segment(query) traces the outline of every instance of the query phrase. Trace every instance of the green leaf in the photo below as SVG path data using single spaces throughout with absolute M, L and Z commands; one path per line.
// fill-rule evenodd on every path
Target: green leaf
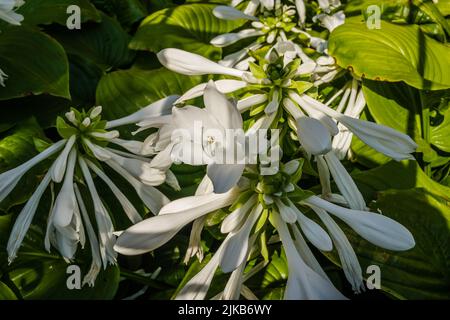
M 0 300 L 17 300 L 17 297 L 13 291 L 4 283 L 0 281 Z
M 0 68 L 9 76 L 5 83 L 6 87 L 0 87 L 0 100 L 10 99 L 34 94 L 36 95 L 44 93 L 65 98 L 70 98 L 69 87 L 69 70 L 67 58 L 63 48 L 58 42 L 45 34 L 38 31 L 25 27 L 10 27 L 0 33 Z
M 331 33 L 329 41 L 329 52 L 335 58 L 340 66 L 352 70 L 356 75 L 367 79 L 394 82 L 403 81 L 416 88 L 436 90 L 450 88 L 450 73 L 445 70 L 450 70 L 450 48 L 425 35 L 417 25 L 401 26 L 382 21 L 380 29 L 368 29 L 365 23 L 359 22 L 359 19 L 348 19 L 345 24 L 337 28 Z
M 24 162 L 37 154 L 32 137 L 42 137 L 43 133 L 35 119 L 28 119 L 15 127 L 11 132 L 7 132 L 5 137 L 0 139 L 0 172 L 2 172 L 13 168 Z
M 147 12 L 144 6 L 140 0 L 93 0 L 93 2 L 97 7 L 111 15 L 115 15 L 120 23 L 125 27 L 128 28 L 138 21 L 147 16 Z
M 133 53 L 128 48 L 130 37 L 122 28 L 120 24 L 114 19 L 103 14 L 101 23 L 95 24 L 84 25 L 81 30 L 69 30 L 62 28 L 49 33 L 61 43 L 68 54 L 79 56 L 96 64 L 103 69 L 116 68 L 123 66 L 130 63 L 133 57 Z
M 377 192 L 392 189 L 404 189 L 422 188 L 427 190 L 429 194 L 433 195 L 434 197 L 442 199 L 443 202 L 450 201 L 450 188 L 444 186 L 433 180 L 426 175 L 415 161 L 404 161 L 400 162 L 392 161 L 377 168 L 370 170 L 353 174 L 352 175 L 367 200 L 372 200 L 376 198 Z
M 424 158 L 432 160 L 437 156 L 436 152 L 431 148 L 430 143 L 436 147 L 443 151 L 450 152 L 450 121 L 450 108 L 443 112 L 442 117 L 442 121 L 436 126 L 431 126 L 430 140 L 429 144 L 422 138 L 421 113 L 422 108 L 421 103 L 420 92 L 416 89 L 409 86 L 404 83 L 392 83 L 367 80 L 363 80 L 363 88 L 365 97 L 370 114 L 377 123 L 391 127 L 412 137 L 419 145 L 418 151 L 424 153 Z M 434 101 L 425 101 L 426 105 Z M 435 105 L 431 105 L 427 108 L 435 107 Z
M 72 99 L 72 103 L 76 106 L 88 109 L 92 107 L 95 103 L 95 97 L 97 85 L 104 73 L 99 67 L 90 61 L 78 55 L 69 55 L 70 71 L 70 90 Z
M 10 131 L 6 132 L 6 136 L 0 140 L 0 173 L 14 168 L 35 156 L 37 153 L 34 143 L 34 138 L 39 137 L 43 137 L 43 133 L 35 119 L 29 119 L 19 124 Z M 36 169 L 32 170 L 22 178 L 14 190 L 1 204 L 0 209 L 7 209 L 11 206 L 25 202 L 31 194 L 39 181 L 38 175 L 39 171 L 38 166 Z
M 103 77 L 98 85 L 96 94 L 97 100 L 97 105 L 103 105 L 103 114 L 106 119 L 117 119 L 130 114 L 158 100 L 173 94 L 181 94 L 196 85 L 202 82 L 203 77 L 195 76 L 185 76 L 177 74 L 166 69 L 160 69 L 147 71 L 134 69 L 133 70 L 119 71 L 108 74 Z
M 421 118 L 420 120 L 421 111 L 420 98 L 418 90 L 409 86 L 404 83 L 392 83 L 367 80 L 363 80 L 363 89 L 369 111 L 371 115 L 378 124 L 383 124 L 399 131 L 407 134 L 414 138 L 421 138 Z
M 204 4 L 192 4 L 190 5 L 183 5 L 158 11 L 147 17 L 142 23 L 130 44 L 130 48 L 137 50 L 148 50 L 153 52 L 157 52 L 163 49 L 172 47 L 203 55 L 212 59 L 217 60 L 221 58 L 222 50 L 209 44 L 212 39 L 217 35 L 229 32 L 243 25 L 246 21 L 242 20 L 231 21 L 219 19 L 214 16 L 212 11 L 216 5 Z
M 442 150 L 446 152 L 450 153 L 450 107 L 442 114 L 443 118 L 442 122 L 436 126 L 431 126 L 431 141 L 433 145 Z
M 24 16 L 23 24 L 31 26 L 40 25 L 44 25 L 56 23 L 66 27 L 67 20 L 71 15 L 73 13 L 67 13 L 67 8 L 72 5 L 78 6 L 81 10 L 81 14 L 80 18 L 82 23 L 89 21 L 93 21 L 97 22 L 101 21 L 101 17 L 99 13 L 91 3 L 87 0 L 54 0 L 50 1 L 46 0 L 27 0 L 24 5 L 19 8 L 18 13 Z
M 437 23 L 450 35 L 450 25 L 442 14 L 439 9 L 434 3 L 420 0 L 413 0 L 412 3 L 416 6 L 423 12 L 430 17 L 433 21 Z

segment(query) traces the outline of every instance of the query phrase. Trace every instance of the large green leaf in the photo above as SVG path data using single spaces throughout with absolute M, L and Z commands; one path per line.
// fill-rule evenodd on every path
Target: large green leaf
M 17 12 L 23 15 L 24 19 L 23 23 L 30 26 L 35 25 L 57 23 L 66 27 L 67 20 L 71 14 L 67 14 L 67 8 L 72 5 L 77 5 L 80 9 L 80 18 L 81 22 L 92 21 L 100 22 L 101 18 L 100 14 L 88 0 L 54 0 L 50 1 L 46 0 L 27 0 L 23 6 L 21 6 Z
M 450 154 L 450 107 L 442 113 L 443 120 L 436 126 L 431 126 L 431 141 L 433 145 L 442 150 Z
M 417 25 L 401 26 L 382 21 L 380 29 L 368 29 L 365 23 L 359 21 L 359 19 L 351 18 L 343 25 L 337 28 L 331 33 L 329 41 L 329 50 L 331 55 L 336 58 L 338 65 L 351 70 L 358 76 L 369 79 L 393 82 L 403 81 L 412 86 L 421 89 L 430 89 L 434 90 L 450 88 L 450 73 L 446 71 L 450 69 L 450 48 L 425 35 Z
M 10 99 L 35 94 L 40 94 L 45 93 L 66 98 L 70 98 L 69 87 L 69 71 L 67 58 L 63 48 L 59 43 L 47 35 L 36 30 L 25 27 L 10 27 L 0 33 L 0 68 L 9 76 L 5 83 L 7 87 L 0 87 L 0 100 Z
M 29 119 L 19 124 L 9 131 L 5 132 L 5 136 L 0 139 L 0 172 L 3 172 L 12 169 L 28 160 L 37 154 L 33 139 L 36 138 L 43 137 L 43 133 L 41 129 L 34 119 Z M 14 190 L 0 205 L 0 209 L 7 209 L 14 205 L 22 203 L 27 200 L 32 191 L 38 183 L 39 166 L 38 166 L 23 177 L 20 182 Z
M 437 153 L 431 148 L 430 143 L 443 151 L 450 152 L 450 146 L 449 132 L 450 113 L 448 109 L 443 113 L 441 121 L 435 126 L 430 125 L 431 131 L 428 143 L 422 137 L 421 113 L 423 108 L 422 103 L 429 104 L 433 102 L 428 99 L 421 98 L 419 90 L 409 86 L 404 83 L 394 83 L 365 80 L 362 85 L 370 114 L 377 123 L 389 126 L 412 137 L 419 145 L 418 151 L 423 153 L 425 158 L 429 162 L 436 161 Z M 429 105 L 425 107 L 431 108 L 436 106 L 435 105 Z M 434 93 L 442 93 L 437 91 Z
M 0 300 L 17 300 L 17 296 L 15 294 L 5 283 L 1 282 L 0 283 Z
M 147 71 L 133 69 L 131 70 L 114 72 L 106 75 L 102 78 L 98 86 L 96 95 L 97 99 L 97 104 L 104 106 L 104 116 L 108 119 L 116 119 L 130 114 L 158 100 L 173 94 L 181 94 L 196 85 L 202 82 L 203 77 L 195 76 L 190 77 L 177 74 L 165 69 L 159 69 Z
M 212 11 L 216 5 L 200 4 L 192 4 L 190 5 L 183 5 L 158 11 L 149 16 L 144 20 L 130 44 L 131 48 L 137 50 L 146 50 L 157 52 L 165 48 L 172 47 L 203 55 L 215 60 L 220 59 L 222 52 L 220 48 L 217 48 L 209 44 L 210 40 L 220 34 L 229 32 L 245 24 L 244 20 L 229 21 L 216 18 L 212 13 Z
M 363 89 L 369 111 L 371 115 L 377 123 L 383 124 L 409 135 L 414 138 L 421 137 L 421 109 L 420 98 L 418 90 L 409 86 L 404 83 L 392 83 L 367 80 L 363 82 Z
M 427 190 L 429 194 L 430 194 L 437 198 L 442 199 L 443 202 L 450 202 L 450 188 L 443 186 L 426 175 L 415 161 L 404 161 L 400 162 L 392 161 L 377 168 L 362 172 L 356 173 L 352 175 L 365 197 L 368 201 L 376 199 L 377 192 L 392 189 L 399 189 L 403 190 L 417 188 L 422 188 Z
M 128 34 L 124 31 L 119 23 L 115 19 L 102 14 L 102 23 L 85 25 L 81 30 L 68 30 L 63 28 L 49 33 L 61 43 L 68 54 L 77 55 L 91 61 L 104 69 L 108 69 L 112 67 L 120 67 L 129 63 L 133 57 L 133 53 L 128 49 L 128 45 L 130 38 Z
M 42 131 L 34 119 L 29 119 L 29 120 L 22 122 L 9 132 L 6 132 L 4 137 L 0 137 L 0 173 L 15 167 L 37 154 L 35 146 L 33 142 L 34 137 L 39 137 L 43 135 Z
M 133 24 L 147 16 L 147 12 L 144 6 L 140 0 L 93 0 L 93 3 L 99 8 L 105 12 L 111 15 L 115 15 L 120 23 L 127 28 L 132 26 Z

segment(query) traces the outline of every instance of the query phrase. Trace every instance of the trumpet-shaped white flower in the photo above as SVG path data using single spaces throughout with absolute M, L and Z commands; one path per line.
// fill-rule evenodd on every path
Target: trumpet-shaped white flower
M 410 232 L 403 226 L 390 218 L 377 213 L 347 209 L 331 203 L 316 196 L 312 196 L 302 202 L 308 206 L 321 208 L 326 211 L 342 220 L 358 233 L 362 237 L 368 241 L 376 245 L 389 250 L 404 251 L 411 249 L 415 246 L 414 238 Z
M 218 91 L 212 80 L 205 88 L 204 96 L 205 108 L 203 109 L 188 106 L 183 108 L 175 108 L 173 112 L 173 124 L 181 134 L 187 133 L 187 137 L 183 136 L 180 143 L 176 143 L 172 152 L 172 156 L 175 160 L 194 165 L 203 164 L 208 164 L 207 171 L 208 177 L 212 180 L 214 187 L 214 192 L 218 193 L 222 193 L 227 191 L 235 185 L 240 178 L 245 166 L 243 159 L 244 155 L 243 147 L 239 142 L 234 140 L 231 142 L 226 138 L 227 131 L 242 129 L 243 122 L 240 114 L 235 105 L 228 101 L 224 95 Z M 197 138 L 195 131 L 196 125 L 200 125 L 203 135 Z M 230 152 L 235 150 L 237 148 L 235 159 L 227 159 Z
M 28 171 L 42 161 L 59 153 L 34 193 L 25 205 L 15 222 L 7 247 L 10 263 L 16 258 L 25 235 L 28 231 L 41 198 L 50 184 L 53 196 L 54 184 L 61 184 L 56 200 L 52 198 L 44 245 L 49 252 L 53 245 L 67 261 L 73 260 L 79 244 L 84 249 L 87 235 L 91 248 L 93 261 L 90 270 L 82 283 L 92 285 L 101 267 L 116 263 L 116 253 L 113 248 L 115 242 L 114 227 L 108 211 L 97 190 L 94 179 L 90 172 L 94 172 L 109 188 L 116 197 L 126 214 L 133 223 L 141 221 L 141 216 L 121 190 L 94 160 L 99 160 L 108 164 L 129 182 L 152 212 L 157 213 L 162 206 L 168 203 L 168 199 L 154 187 L 163 183 L 166 176 L 160 169 L 151 167 L 150 160 L 135 154 L 105 147 L 109 142 L 138 153 L 143 144 L 119 139 L 117 131 L 105 131 L 105 122 L 101 120 L 101 107 L 97 107 L 87 112 L 80 112 L 74 109 L 66 114 L 68 123 L 59 117 L 56 127 L 64 139 L 52 145 L 36 156 L 16 168 L 0 174 L 0 202 L 5 199 Z M 87 186 L 94 208 L 97 231 L 97 235 L 94 230 L 76 180 L 83 181 Z M 146 109 L 132 119 L 118 120 L 112 124 L 116 125 L 127 124 L 129 121 L 139 119 L 138 116 L 161 116 L 166 112 Z M 167 100 L 154 103 L 164 109 Z M 78 176 L 76 168 L 80 168 L 83 176 Z M 173 97 L 172 102 L 178 97 Z
M 297 102 L 302 108 L 312 109 L 321 114 L 338 121 L 369 146 L 382 153 L 398 161 L 406 159 L 413 159 L 415 158 L 410 154 L 416 151 L 417 145 L 410 137 L 391 128 L 386 126 L 377 124 L 367 121 L 356 119 L 341 113 L 306 95 L 299 96 L 299 95 L 294 94 L 290 97 Z
M 26 3 L 22 0 L 0 0 L 0 19 L 1 19 L 13 25 L 21 25 L 21 23 L 24 19 L 24 17 L 20 14 L 16 13 L 15 10 L 20 7 Z

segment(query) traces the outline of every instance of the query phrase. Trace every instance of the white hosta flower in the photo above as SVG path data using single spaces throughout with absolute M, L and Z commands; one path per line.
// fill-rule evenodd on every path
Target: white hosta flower
M 158 118 L 171 114 L 171 110 L 175 102 L 180 96 L 173 95 L 157 101 L 147 106 L 128 116 L 116 120 L 108 121 L 106 128 L 109 129 L 114 128 L 120 126 L 139 123 L 143 121 L 147 121 L 151 119 Z
M 209 42 L 213 45 L 217 47 L 225 47 L 244 39 L 254 37 L 260 36 L 264 34 L 262 31 L 255 29 L 245 29 L 235 33 L 230 33 L 224 34 L 217 36 Z
M 41 199 L 44 193 L 51 181 L 50 169 L 45 176 L 34 193 L 33 194 L 20 213 L 15 222 L 7 245 L 8 257 L 10 263 L 17 257 L 17 253 L 24 238 L 30 226 L 40 202 Z
M 300 299 L 305 300 L 323 300 L 330 299 L 335 300 L 346 299 L 333 285 L 330 280 L 317 273 L 308 266 L 301 258 L 290 235 L 286 222 L 283 221 L 280 216 L 274 215 L 275 226 L 279 232 L 287 257 L 289 274 L 285 292 L 285 300 L 296 300 Z
M 33 167 L 44 160 L 50 157 L 59 151 L 63 148 L 67 141 L 65 140 L 61 140 L 48 148 L 33 158 L 29 160 L 23 164 L 15 168 L 0 174 L 0 202 L 4 200 L 12 191 L 23 176 Z
M 342 112 L 345 108 L 344 115 L 357 119 L 359 118 L 366 104 L 362 88 L 358 91 L 359 81 L 353 80 L 352 84 L 345 89 L 339 92 L 326 103 L 326 105 L 330 105 L 333 100 L 342 94 L 342 98 L 336 109 L 336 111 Z M 332 146 L 333 144 L 333 150 L 341 161 L 345 158 L 349 152 L 352 140 L 353 133 L 342 124 L 338 124 L 339 132 L 333 139 Z
M 298 136 L 300 143 L 309 155 L 320 155 L 328 153 L 331 149 L 331 135 L 327 128 L 317 119 L 306 116 L 290 99 L 286 99 L 284 102 L 285 107 L 294 118 L 296 122 Z
M 21 23 L 24 19 L 24 17 L 20 14 L 19 14 L 14 11 L 25 3 L 23 0 L 0 0 L 0 19 L 1 19 L 13 25 L 21 25 Z
M 344 197 L 350 208 L 356 210 L 366 210 L 366 204 L 362 195 L 354 181 L 333 151 L 331 151 L 323 156 L 326 162 L 336 184 L 341 193 Z
M 160 51 L 157 55 L 159 61 L 167 68 L 175 72 L 187 75 L 222 74 L 241 78 L 244 72 L 239 70 L 222 66 L 199 55 L 190 53 L 179 49 L 171 48 Z
M 313 206 L 312 208 L 322 221 L 329 232 L 335 246 L 337 250 L 344 273 L 347 279 L 351 285 L 353 290 L 357 293 L 364 289 L 362 270 L 355 252 L 342 229 L 338 225 L 328 214 L 325 210 Z
M 218 193 L 222 193 L 227 191 L 235 185 L 240 178 L 245 166 L 243 159 L 244 153 L 243 146 L 237 141 L 228 141 L 226 134 L 233 130 L 242 130 L 243 123 L 242 118 L 235 105 L 228 101 L 224 95 L 218 91 L 214 83 L 211 80 L 206 87 L 204 93 L 204 97 L 205 109 L 189 106 L 182 108 L 175 108 L 173 111 L 173 125 L 183 135 L 180 142 L 175 144 L 172 153 L 172 157 L 177 161 L 195 165 L 208 164 L 207 171 L 208 177 L 212 180 L 214 187 L 214 192 Z M 236 147 L 237 149 L 235 157 L 229 161 L 228 157 L 231 152 L 235 153 Z M 203 135 L 196 137 L 196 133 L 200 128 Z
M 178 233 L 184 226 L 206 214 L 215 210 L 231 205 L 235 200 L 239 194 L 238 188 L 234 188 L 227 192 L 220 194 L 211 194 L 188 197 L 173 201 L 163 207 L 157 216 L 148 219 L 134 225 L 122 233 L 115 244 L 115 250 L 121 254 L 130 255 L 137 255 L 151 251 L 163 245 Z
M 100 249 L 98 239 L 89 218 L 88 212 L 87 210 L 80 192 L 78 186 L 74 183 L 74 188 L 76 197 L 82 216 L 84 222 L 90 245 L 91 249 L 92 261 L 90 268 L 88 272 L 85 276 L 83 280 L 83 287 L 86 283 L 91 287 L 93 287 L 96 279 L 101 269 L 102 265 L 102 260 L 100 254 Z
M 74 259 L 78 246 L 84 247 L 87 237 L 89 241 L 93 258 L 90 270 L 83 281 L 83 284 L 93 285 L 101 267 L 116 263 L 116 252 L 112 249 L 115 242 L 114 227 L 108 211 L 97 190 L 91 171 L 104 182 L 115 196 L 131 222 L 136 223 L 142 220 L 140 214 L 121 190 L 94 160 L 95 158 L 106 163 L 128 181 L 151 211 L 155 213 L 170 200 L 154 187 L 165 181 L 165 171 L 150 166 L 150 159 L 138 155 L 143 143 L 118 138 L 118 131 L 105 131 L 105 124 L 101 119 L 101 107 L 96 107 L 86 113 L 73 109 L 66 114 L 68 122 L 61 118 L 57 119 L 57 128 L 64 139 L 52 145 L 36 156 L 19 166 L 0 175 L 0 202 L 5 199 L 28 171 L 42 161 L 58 154 L 34 193 L 25 205 L 15 222 L 7 247 L 9 263 L 13 261 L 18 254 L 23 240 L 30 226 L 43 194 L 50 185 L 52 193 L 44 243 L 45 248 L 49 251 L 53 245 L 67 262 Z M 97 231 L 94 230 L 82 196 L 75 181 L 87 186 L 88 194 L 93 202 Z M 160 110 L 142 110 L 139 115 L 134 115 L 132 120 L 140 119 L 144 116 L 161 116 L 161 109 L 167 108 L 167 101 L 155 104 Z M 136 153 L 131 153 L 105 147 L 109 142 Z M 55 184 L 62 184 L 55 200 L 54 191 Z M 131 119 L 121 120 L 115 124 L 127 124 Z M 171 97 L 170 108 L 172 103 L 177 97 Z M 171 185 L 176 185 L 174 180 Z
M 229 237 L 227 237 L 219 248 L 210 260 L 201 271 L 197 273 L 194 277 L 190 279 L 177 295 L 176 298 L 178 300 L 202 300 L 205 298 L 216 271 L 219 266 L 221 256 L 223 249 L 226 244 Z
M 340 113 L 332 109 L 320 102 L 306 95 L 302 95 L 301 97 L 297 97 L 296 101 L 300 104 L 301 107 L 309 107 L 318 111 L 338 121 L 350 130 L 364 142 L 371 147 L 376 150 L 398 161 L 406 159 L 414 159 L 414 157 L 410 154 L 416 151 L 417 145 L 410 137 L 391 128 L 386 126 L 377 124 L 371 122 L 353 118 Z
M 325 14 L 321 14 L 317 15 L 314 19 L 320 21 L 321 25 L 325 28 L 329 30 L 331 32 L 336 28 L 341 25 L 345 23 L 345 15 L 343 11 L 339 11 L 332 15 Z
M 301 230 L 309 241 L 321 250 L 328 251 L 332 250 L 332 242 L 327 233 L 316 223 L 301 213 L 292 202 L 282 202 L 283 197 L 294 191 L 294 187 L 289 181 L 285 181 L 289 175 L 293 175 L 301 169 L 298 161 L 292 161 L 283 168 L 283 173 L 275 177 L 261 177 L 261 181 L 255 184 L 255 194 L 249 193 L 249 183 L 244 183 L 245 179 L 240 182 L 242 189 L 236 187 L 226 193 L 220 194 L 210 193 L 212 183 L 206 178 L 202 181 L 198 191 L 201 195 L 179 199 L 172 202 L 162 208 L 158 216 L 143 221 L 123 232 L 118 239 L 115 248 L 120 253 L 128 255 L 139 254 L 153 250 L 163 245 L 179 232 L 185 225 L 221 208 L 225 208 L 233 204 L 234 209 L 222 222 L 220 230 L 228 235 L 206 266 L 186 284 L 176 299 L 204 299 L 206 295 L 215 272 L 219 268 L 226 273 L 231 273 L 229 281 L 220 297 L 225 298 L 239 297 L 245 279 L 243 272 L 247 261 L 254 247 L 254 243 L 262 230 L 255 230 L 255 225 L 263 216 L 263 204 L 260 199 L 265 199 L 264 206 L 271 206 L 272 214 L 280 215 L 294 225 L 298 223 L 297 235 Z M 320 295 L 327 296 L 322 291 L 324 287 L 333 289 L 328 294 L 333 295 L 335 290 L 328 278 L 322 276 L 307 268 L 306 274 L 300 276 L 293 273 L 293 282 L 297 282 L 299 277 L 308 284 L 310 277 L 314 282 L 306 295 L 295 292 L 295 296 L 286 296 L 290 298 L 314 297 Z M 300 252 L 315 269 L 320 267 L 308 248 L 300 248 Z M 304 270 L 303 266 L 309 266 L 305 262 L 294 260 L 300 270 Z M 243 200 L 239 200 L 242 194 L 250 194 Z M 274 183 L 281 189 L 279 190 L 269 184 Z
M 312 196 L 303 201 L 304 204 L 313 207 L 323 208 L 322 209 L 337 217 L 346 223 L 362 237 L 368 241 L 376 245 L 389 250 L 404 251 L 411 249 L 415 246 L 415 242 L 411 233 L 402 225 L 390 218 L 377 213 L 349 209 L 338 206 L 316 196 Z
M 341 6 L 341 4 L 340 0 L 318 0 L 318 3 L 321 9 L 327 13 L 328 13 L 333 9 L 337 8 L 337 7 Z
M 246 14 L 241 11 L 229 6 L 218 6 L 214 8 L 213 13 L 217 18 L 227 20 L 236 20 L 241 19 L 254 20 L 258 20 L 256 17 Z

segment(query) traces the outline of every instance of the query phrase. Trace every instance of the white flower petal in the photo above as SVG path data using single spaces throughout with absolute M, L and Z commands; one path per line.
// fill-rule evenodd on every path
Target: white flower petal
M 93 163 L 87 159 L 85 161 L 90 169 L 96 174 L 106 183 L 122 206 L 123 209 L 126 214 L 132 223 L 136 223 L 142 221 L 142 218 L 132 204 L 128 199 L 122 192 L 104 172 Z
M 36 156 L 26 162 L 15 168 L 0 174 L 0 203 L 4 200 L 15 187 L 25 173 L 37 164 L 51 156 L 63 148 L 67 141 L 68 140 L 61 140 L 48 148 Z
M 214 82 L 211 80 L 207 85 L 205 89 L 204 96 L 205 109 L 206 109 L 211 117 L 215 118 L 218 123 L 220 123 L 223 128 L 228 129 L 241 129 L 243 125 L 243 121 L 241 115 L 234 104 L 229 101 L 223 93 L 219 92 Z
M 210 260 L 205 266 L 205 267 L 186 283 L 186 285 L 182 288 L 178 294 L 175 299 L 178 300 L 203 300 L 206 296 L 215 273 L 218 267 L 222 249 L 227 240 L 226 238 L 222 244 Z
M 256 203 L 257 198 L 255 194 L 245 203 L 240 207 L 236 209 L 231 213 L 222 221 L 221 226 L 221 232 L 225 234 L 229 233 L 235 230 L 240 227 L 242 223 L 247 216 L 247 214 Z
M 231 232 L 229 240 L 224 244 L 224 248 L 221 255 L 220 260 L 220 266 L 223 272 L 227 273 L 231 272 L 239 267 L 246 260 L 249 246 L 249 241 L 250 233 L 253 227 L 260 215 L 263 209 L 261 204 L 258 204 L 252 211 L 249 215 L 243 226 L 239 230 L 235 232 Z
M 221 80 L 215 81 L 216 86 L 219 91 L 225 94 L 230 93 L 235 91 L 246 87 L 247 83 L 243 81 L 228 79 Z M 187 100 L 190 100 L 203 95 L 206 87 L 208 83 L 202 83 L 192 88 L 182 95 L 175 103 L 176 104 L 181 103 Z
M 151 212 L 155 214 L 166 204 L 171 201 L 163 194 L 159 190 L 152 186 L 144 184 L 131 175 L 131 174 L 114 161 L 110 160 L 106 162 L 109 166 L 123 177 L 129 183 L 130 183 L 146 206 L 150 209 Z
M 307 112 L 309 116 L 318 120 L 327 128 L 332 136 L 334 136 L 340 132 L 334 120 L 329 116 L 323 112 L 313 107 L 310 102 L 306 102 L 304 98 L 305 96 L 304 94 L 301 98 L 296 92 L 289 92 L 289 97 L 298 104 Z
M 119 119 L 113 120 L 108 122 L 106 128 L 109 129 L 120 126 L 124 125 L 133 124 L 153 118 L 161 117 L 170 114 L 174 103 L 180 97 L 176 95 L 172 95 L 154 102 L 147 106 L 128 116 Z
M 74 135 L 69 138 L 69 139 L 63 150 L 56 160 L 52 170 L 52 180 L 57 183 L 61 182 L 64 176 L 66 169 L 67 162 L 68 156 L 72 148 L 76 141 L 76 136 Z
M 51 180 L 51 170 L 49 170 L 41 182 L 36 190 L 26 204 L 20 213 L 15 222 L 10 235 L 7 246 L 8 257 L 8 261 L 11 263 L 16 257 L 17 253 L 28 230 L 30 226 L 37 209 L 42 196 L 43 195 Z
M 358 293 L 365 289 L 363 281 L 362 270 L 355 252 L 345 234 L 335 221 L 330 217 L 326 211 L 320 208 L 312 206 L 313 209 L 322 221 L 328 230 L 332 238 L 339 255 L 340 261 L 346 277 L 355 292 Z
M 240 78 L 244 72 L 234 69 L 225 67 L 213 62 L 202 56 L 178 49 L 172 48 L 161 50 L 157 55 L 159 60 L 166 68 L 172 71 L 187 75 L 223 74 Z
M 390 218 L 377 213 L 347 209 L 333 204 L 318 197 L 313 196 L 303 201 L 303 202 L 323 209 L 334 215 L 345 222 L 361 236 L 368 241 L 376 245 L 386 249 L 398 251 L 405 251 L 415 247 L 415 242 L 413 236 L 404 226 Z
M 100 254 L 102 258 L 103 265 L 105 266 L 109 263 L 115 264 L 116 262 L 117 254 L 113 248 L 115 241 L 115 236 L 113 235 L 114 229 L 110 216 L 98 194 L 94 182 L 87 165 L 82 156 L 78 157 L 78 162 L 82 171 L 86 183 L 90 192 L 94 206 L 95 216 L 97 224 L 100 243 Z
M 225 6 L 221 5 L 223 6 L 218 6 L 213 9 L 213 13 L 217 18 L 227 20 L 239 20 L 237 19 L 253 20 L 257 21 L 258 20 L 256 17 L 245 14 L 242 12 L 232 7 L 228 6 Z
M 76 204 L 75 195 L 73 188 L 74 172 L 76 161 L 76 152 L 73 148 L 68 157 L 68 163 L 63 184 L 54 205 L 53 212 L 53 222 L 56 228 L 64 228 L 68 226 L 72 221 L 73 216 L 75 209 Z
M 267 95 L 265 94 L 256 94 L 245 98 L 238 101 L 237 105 L 237 109 L 242 113 L 246 111 L 252 107 L 256 105 L 261 104 L 267 101 L 268 99 Z
M 207 166 L 207 174 L 213 183 L 215 193 L 222 193 L 226 192 L 235 186 L 241 177 L 245 167 L 245 164 L 218 164 L 212 163 Z
M 127 140 L 116 138 L 109 141 L 112 143 L 118 145 L 127 150 L 135 154 L 140 154 L 143 147 L 143 143 L 140 141 L 131 140 Z
M 233 189 L 227 193 L 218 195 L 216 194 L 211 194 L 200 196 L 187 197 L 170 202 L 161 209 L 159 215 L 145 220 L 131 227 L 122 233 L 118 239 L 115 248 L 116 251 L 125 255 L 135 255 L 145 253 L 154 250 L 169 241 L 183 227 L 194 220 L 208 213 L 230 205 L 238 195 L 237 189 Z
M 330 171 L 339 190 L 345 198 L 351 209 L 358 210 L 366 211 L 366 204 L 364 199 L 362 195 L 354 181 L 340 161 L 333 152 L 328 152 L 330 153 L 324 155 Z
M 275 225 L 280 235 L 286 254 L 288 261 L 289 276 L 285 291 L 285 300 L 327 300 L 346 299 L 333 285 L 329 280 L 324 278 L 319 274 L 312 270 L 301 258 L 289 233 L 289 231 L 285 223 L 278 215 L 274 215 L 274 219 Z
M 290 207 L 296 214 L 301 229 L 308 240 L 317 248 L 322 251 L 331 251 L 333 247 L 331 239 L 326 231 L 319 225 L 314 221 L 305 216 L 293 203 L 290 203 Z
M 243 39 L 249 38 L 252 37 L 256 37 L 264 34 L 262 31 L 254 29 L 245 29 L 235 33 L 228 33 L 217 36 L 210 41 L 211 44 L 217 47 L 225 47 L 235 43 Z

